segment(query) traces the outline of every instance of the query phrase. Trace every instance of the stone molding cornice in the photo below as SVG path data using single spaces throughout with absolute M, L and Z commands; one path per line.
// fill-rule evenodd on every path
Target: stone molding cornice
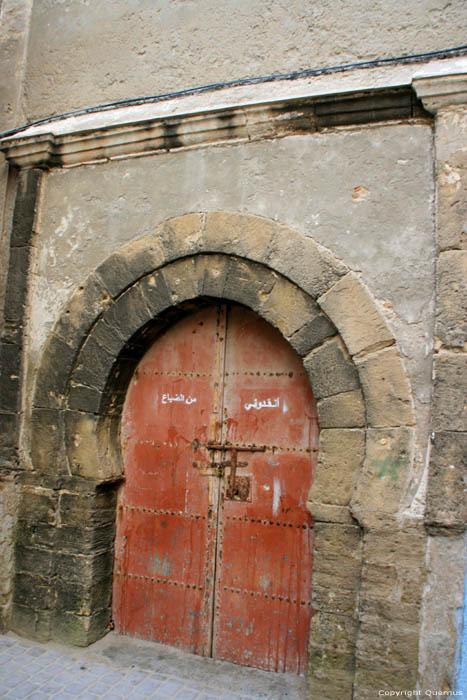
M 443 109 L 462 104 L 467 105 L 467 72 L 463 74 L 440 76 L 414 79 L 413 85 L 417 95 L 421 100 L 426 110 L 434 114 Z
M 313 132 L 323 128 L 357 125 L 418 117 L 429 118 L 411 86 L 416 71 L 420 72 L 420 64 L 371 68 L 301 79 L 227 88 L 198 95 L 175 97 L 131 106 L 105 107 L 43 120 L 0 140 L 0 149 L 11 164 L 17 167 L 63 167 L 204 146 L 226 142 L 240 142 Z M 433 72 L 439 63 L 447 73 L 456 59 L 445 59 L 421 64 L 427 70 Z
M 413 76 L 412 85 L 426 110 L 434 114 L 441 110 L 459 105 L 467 105 L 467 58 L 457 58 L 450 62 L 439 61 L 428 66 Z
M 3 140 L 0 146 L 9 162 L 18 167 L 64 167 L 200 147 L 223 143 L 235 143 L 282 137 L 291 134 L 312 133 L 324 128 L 428 116 L 410 89 L 402 87 L 345 94 L 287 100 L 271 104 L 238 106 L 192 114 L 161 116 L 116 125 L 110 124 L 91 129 L 66 133 L 41 133 Z

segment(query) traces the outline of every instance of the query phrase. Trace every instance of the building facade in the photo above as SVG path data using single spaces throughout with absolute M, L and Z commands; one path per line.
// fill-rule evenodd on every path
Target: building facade
M 404 19 L 395 3 L 357 3 L 320 3 L 224 3 L 213 13 L 208 2 L 118 2 L 97 8 L 84 0 L 11 2 L 1 4 L 7 76 L 4 86 L 1 191 L 4 314 L 1 347 L 1 525 L 0 608 L 2 629 L 86 646 L 105 634 L 115 613 L 115 523 L 128 470 L 121 441 L 122 414 L 128 390 L 149 350 L 184 319 L 213 308 L 244 308 L 298 357 L 314 396 L 319 427 L 313 482 L 305 501 L 312 526 L 311 607 L 306 656 L 308 698 L 366 699 L 388 691 L 459 691 L 461 679 L 465 563 L 466 349 L 466 213 L 467 49 L 462 46 L 466 23 L 464 3 L 411 2 Z M 164 443 L 165 429 L 156 420 L 153 441 Z M 152 510 L 168 510 L 155 488 Z M 284 498 L 294 489 L 285 474 L 280 484 Z M 279 550 L 282 535 L 276 535 L 271 548 Z

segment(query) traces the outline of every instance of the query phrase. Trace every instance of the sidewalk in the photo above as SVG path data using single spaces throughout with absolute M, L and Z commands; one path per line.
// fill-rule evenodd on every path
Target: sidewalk
M 305 679 L 288 674 L 274 674 L 195 656 L 161 645 L 111 634 L 86 649 L 65 646 L 57 643 L 37 643 L 10 633 L 0 637 L 0 700 L 75 700 L 124 699 L 147 700 L 303 700 Z

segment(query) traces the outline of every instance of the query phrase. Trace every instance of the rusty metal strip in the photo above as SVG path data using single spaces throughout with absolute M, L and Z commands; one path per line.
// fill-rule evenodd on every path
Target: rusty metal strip
M 173 371 L 168 371 L 146 370 L 142 370 L 141 374 L 151 376 L 173 376 L 188 377 L 192 378 L 197 377 L 209 377 L 213 376 L 212 373 L 189 372 Z
M 153 577 L 125 572 L 115 571 L 115 576 L 120 576 L 124 578 L 130 578 L 148 581 L 155 583 L 171 585 L 177 587 L 196 590 L 203 590 L 204 587 L 199 585 L 186 583 L 165 578 L 159 577 Z
M 187 518 L 194 520 L 206 520 L 206 515 L 199 514 L 195 513 L 191 514 L 178 511 L 160 510 L 137 506 L 128 505 L 124 505 L 121 507 L 125 510 L 128 510 L 141 512 L 150 513 L 157 515 L 166 515 Z
M 236 371 L 226 372 L 226 376 L 259 376 L 282 377 L 301 377 L 306 376 L 306 372 L 272 372 L 250 371 L 246 371 L 242 372 Z
M 312 530 L 314 526 L 309 524 L 299 523 L 294 523 L 278 521 L 252 518 L 247 516 L 226 516 L 227 521 L 228 520 L 249 522 L 264 525 L 280 526 L 285 527 L 290 527 L 294 528 L 307 530 L 308 529 Z
M 293 599 L 282 595 L 271 593 L 267 593 L 259 591 L 254 591 L 224 586 L 222 590 L 241 595 L 260 598 L 272 601 L 278 600 L 285 603 L 312 607 L 312 601 Z

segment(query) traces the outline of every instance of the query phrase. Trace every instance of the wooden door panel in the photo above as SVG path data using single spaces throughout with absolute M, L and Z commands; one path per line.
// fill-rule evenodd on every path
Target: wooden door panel
M 212 621 L 212 603 L 217 521 L 211 514 L 212 495 L 209 480 L 193 467 L 194 441 L 204 443 L 215 435 L 216 422 L 212 415 L 215 404 L 218 312 L 215 308 L 186 318 L 169 330 L 148 352 L 138 366 L 128 392 L 122 419 L 122 447 L 125 466 L 125 482 L 120 499 L 117 525 L 113 606 L 116 631 L 176 646 L 199 654 L 209 653 Z M 209 451 L 199 448 L 197 458 L 209 459 Z
M 247 464 L 236 471 L 249 481 L 249 498 L 245 501 L 224 499 L 219 520 L 219 558 L 217 567 L 214 648 L 216 656 L 269 670 L 284 670 L 303 673 L 306 669 L 308 631 L 311 613 L 312 520 L 305 507 L 315 461 L 318 430 L 315 404 L 308 380 L 298 357 L 278 332 L 246 310 L 234 308 L 229 315 L 226 352 L 224 400 L 224 419 L 226 443 L 265 446 L 265 452 L 242 452 L 240 459 Z M 238 607 L 240 617 L 232 615 Z M 240 630 L 236 635 L 233 628 Z
M 116 631 L 165 643 L 193 652 L 270 670 L 304 672 L 311 607 L 312 522 L 305 505 L 315 461 L 318 431 L 315 403 L 300 360 L 276 330 L 244 308 L 231 306 L 226 317 L 225 308 L 218 306 L 201 311 L 177 323 L 155 343 L 140 363 L 129 388 L 122 421 L 122 443 L 126 481 L 120 497 L 117 527 L 113 605 Z M 230 476 L 234 446 L 240 447 L 236 479 Z M 238 485 L 243 478 L 242 489 L 235 491 L 228 485 L 231 480 Z M 215 451 L 210 443 L 222 446 Z

